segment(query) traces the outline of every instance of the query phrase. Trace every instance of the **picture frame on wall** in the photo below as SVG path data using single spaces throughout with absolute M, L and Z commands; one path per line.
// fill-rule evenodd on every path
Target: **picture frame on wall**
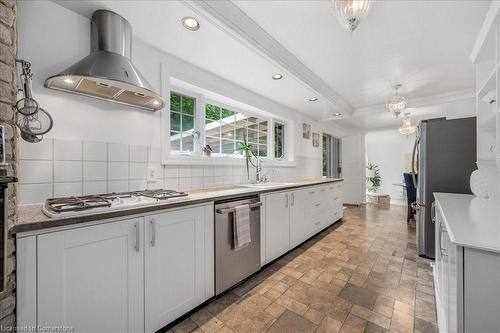
M 306 139 L 310 139 L 311 135 L 311 125 L 306 123 L 303 123 L 303 138 Z
M 312 141 L 313 147 L 319 147 L 320 143 L 320 137 L 319 133 L 314 133 L 312 134 L 313 138 L 312 136 Z

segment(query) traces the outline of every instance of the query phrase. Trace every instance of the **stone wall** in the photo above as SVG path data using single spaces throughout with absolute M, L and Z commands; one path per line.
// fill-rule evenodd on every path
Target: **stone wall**
M 16 53 L 17 38 L 16 29 L 16 0 L 0 0 L 0 123 L 5 126 L 6 152 L 6 159 L 8 166 L 1 171 L 10 176 L 17 176 L 17 161 L 16 154 L 17 140 L 15 128 L 15 119 L 14 106 L 16 99 L 17 88 Z M 6 288 L 4 292 L 0 293 L 0 330 L 6 331 L 15 326 L 15 241 L 9 234 L 7 242 L 6 283 Z M 8 209 L 8 216 L 7 220 L 9 227 L 13 224 L 16 218 L 16 190 L 14 186 L 10 185 L 7 205 Z

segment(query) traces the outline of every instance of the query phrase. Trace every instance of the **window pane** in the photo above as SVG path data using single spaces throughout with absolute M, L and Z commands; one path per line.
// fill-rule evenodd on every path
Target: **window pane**
M 206 137 L 205 144 L 210 146 L 212 148 L 212 152 L 215 153 L 220 153 L 220 138 Z
M 194 117 L 187 115 L 182 114 L 182 131 L 190 131 L 194 129 Z
M 248 142 L 253 142 L 257 143 L 258 141 L 258 132 L 250 129 L 248 129 Z
M 265 157 L 267 156 L 267 145 L 259 145 L 258 147 L 259 149 L 258 156 Z
M 268 122 L 264 120 L 265 121 L 261 121 L 258 126 L 259 131 L 267 132 L 268 128 Z
M 205 122 L 205 135 L 208 136 L 216 137 L 220 137 L 220 123 L 221 122 L 208 119 Z
M 222 140 L 222 154 L 232 154 L 235 152 L 235 148 L 234 141 L 224 140 Z
M 246 128 L 247 124 L 246 120 L 237 120 L 235 124 L 236 132 L 236 139 L 242 141 L 243 141 L 247 139 L 246 132 Z M 239 114 L 235 117 L 238 119 L 241 116 L 243 115 Z
M 183 134 L 182 137 L 182 151 L 188 152 L 192 152 L 194 144 L 193 143 L 193 138 L 191 134 Z
M 258 133 L 259 137 L 259 143 L 262 144 L 267 144 L 267 133 L 263 132 L 260 132 Z
M 275 137 L 274 138 L 274 157 L 277 158 L 284 158 L 284 125 L 279 123 L 275 123 L 274 130 Z
M 180 151 L 181 134 L 178 132 L 171 131 L 170 136 L 170 148 L 171 150 Z
M 218 120 L 221 118 L 220 113 L 220 108 L 211 104 L 206 104 L 205 107 L 205 118 L 208 119 Z
M 173 92 L 171 92 L 170 97 L 170 110 L 173 111 L 180 112 L 181 99 L 180 95 L 177 94 Z
M 171 130 L 174 131 L 180 131 L 181 129 L 181 118 L 179 113 L 171 112 L 170 114 Z
M 221 130 L 223 138 L 234 139 L 234 128 L 233 124 L 222 124 Z
M 256 130 L 258 129 L 258 125 L 257 123 L 258 119 L 255 117 L 249 117 L 247 118 L 248 124 L 248 128 L 251 129 Z
M 184 96 L 182 96 L 182 112 L 186 114 L 193 115 L 194 115 L 195 111 L 195 99 L 190 97 Z
M 225 122 L 234 122 L 234 117 L 235 113 L 234 112 L 227 109 L 222 108 L 221 113 L 221 119 Z

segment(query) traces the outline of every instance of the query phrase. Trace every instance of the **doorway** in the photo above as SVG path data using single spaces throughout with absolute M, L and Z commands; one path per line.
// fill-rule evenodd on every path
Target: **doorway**
M 322 144 L 323 144 L 323 177 L 341 178 L 342 174 L 342 163 L 341 154 L 342 144 L 341 139 L 337 138 L 323 132 Z

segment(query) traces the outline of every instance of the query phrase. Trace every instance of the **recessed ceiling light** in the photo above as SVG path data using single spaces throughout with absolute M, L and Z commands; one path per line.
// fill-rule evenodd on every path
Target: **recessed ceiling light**
M 71 84 L 75 82 L 73 80 L 69 78 L 65 78 L 63 81 L 66 83 Z
M 338 112 L 337 112 L 332 115 L 336 116 L 341 116 L 342 114 Z
M 154 100 L 152 103 L 155 105 L 159 105 L 161 103 L 157 100 Z
M 184 27 L 189 30 L 194 31 L 198 30 L 200 27 L 200 25 L 197 19 L 193 17 L 185 17 L 181 20 Z
M 310 98 L 309 97 L 309 101 L 313 102 L 318 100 L 318 98 L 314 97 Z
M 272 79 L 277 80 L 279 80 L 283 78 L 283 75 L 281 74 L 274 74 L 273 76 L 272 74 Z

